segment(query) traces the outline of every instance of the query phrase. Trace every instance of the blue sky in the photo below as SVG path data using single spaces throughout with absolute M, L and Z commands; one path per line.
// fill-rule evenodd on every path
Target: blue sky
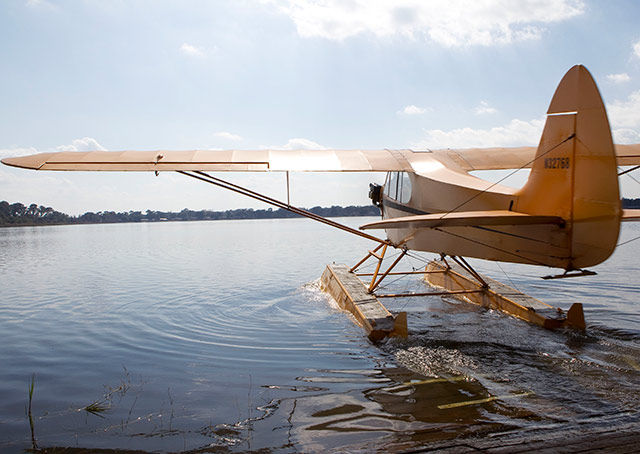
M 0 3 L 0 157 L 63 149 L 143 149 L 374 148 L 429 148 L 536 145 L 549 101 L 562 76 L 573 64 L 583 64 L 593 73 L 607 106 L 616 143 L 640 143 L 640 2 L 559 0 L 520 1 L 240 0 L 229 1 L 95 0 L 11 0 Z M 72 214 L 97 211 L 263 208 L 259 203 L 212 188 L 179 175 L 32 172 L 0 167 L 0 200 L 47 205 Z M 292 202 L 304 206 L 367 203 L 368 182 L 383 180 L 380 174 L 296 174 L 292 176 Z M 286 197 L 284 174 L 226 174 L 229 179 L 281 198 Z M 623 196 L 640 197 L 640 183 L 623 178 Z

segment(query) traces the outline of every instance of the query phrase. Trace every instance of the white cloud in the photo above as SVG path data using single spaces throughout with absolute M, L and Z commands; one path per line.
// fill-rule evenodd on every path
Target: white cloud
M 107 149 L 103 147 L 94 139 L 89 137 L 86 137 L 81 139 L 76 139 L 72 141 L 72 144 L 68 145 L 62 145 L 55 148 L 59 151 L 106 151 Z
M 283 150 L 323 150 L 328 148 L 317 143 L 307 139 L 303 138 L 292 138 L 283 146 L 275 146 L 261 147 L 266 149 Z
M 633 50 L 635 55 L 639 58 L 640 58 L 640 40 L 633 44 Z
M 626 128 L 640 130 L 640 90 L 632 92 L 627 99 L 622 101 L 617 100 L 607 106 L 608 115 L 612 125 L 616 128 Z
M 474 109 L 476 115 L 481 115 L 492 114 L 497 112 L 497 109 L 496 109 L 492 107 L 485 101 L 481 101 L 479 106 Z
M 582 0 L 530 0 L 514 2 L 506 2 L 502 0 L 487 0 L 470 2 L 463 0 L 397 0 L 392 2 L 383 0 L 261 0 L 274 5 L 294 22 L 299 35 L 306 38 L 317 37 L 340 41 L 361 34 L 368 33 L 380 37 L 391 37 L 402 36 L 414 39 L 429 39 L 446 47 L 502 44 L 539 38 L 545 30 L 542 25 L 566 20 L 583 13 L 585 8 Z
M 420 115 L 424 114 L 427 110 L 426 108 L 420 107 L 413 105 L 407 105 L 407 106 L 400 110 L 396 112 L 399 115 Z
M 467 148 L 473 147 L 518 146 L 537 145 L 543 129 L 545 118 L 528 121 L 514 119 L 506 125 L 487 129 L 459 128 L 447 131 L 438 129 L 426 130 L 423 138 L 411 144 L 411 148 L 418 149 Z M 640 143 L 640 89 L 630 94 L 627 99 L 615 101 L 607 106 L 608 115 L 612 126 L 612 132 L 615 143 Z
M 628 82 L 632 79 L 631 78 L 627 73 L 621 73 L 617 74 L 611 74 L 607 75 L 607 79 L 610 81 L 614 83 L 623 83 Z
M 70 145 L 63 145 L 55 147 L 57 151 L 107 151 L 107 149 L 100 145 L 95 139 L 89 137 L 85 137 L 80 139 L 74 139 Z M 12 148 L 0 149 L 0 157 L 15 157 L 41 153 L 42 151 L 33 147 L 25 148 L 14 147 Z
M 29 148 L 16 148 L 0 149 L 0 158 L 11 157 L 15 157 L 36 154 L 40 152 L 35 148 L 31 147 Z
M 632 129 L 621 128 L 619 129 L 613 129 L 612 134 L 614 143 L 619 144 L 631 144 L 640 143 L 640 133 Z
M 180 48 L 180 51 L 184 54 L 188 56 L 198 58 L 202 58 L 204 57 L 206 53 L 204 49 L 191 45 L 187 43 L 183 43 Z
M 222 132 L 217 132 L 213 134 L 217 137 L 219 137 L 227 140 L 234 141 L 241 141 L 244 139 L 239 135 L 224 131 L 220 131 Z
M 449 131 L 437 130 L 426 130 L 424 138 L 412 144 L 412 149 L 472 148 L 470 147 L 521 146 L 537 145 L 541 135 L 545 119 L 526 121 L 515 119 L 506 125 L 489 129 L 458 128 Z

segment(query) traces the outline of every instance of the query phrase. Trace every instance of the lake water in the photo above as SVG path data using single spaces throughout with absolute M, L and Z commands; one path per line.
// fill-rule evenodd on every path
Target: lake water
M 610 260 L 596 268 L 599 276 L 553 281 L 540 280 L 546 269 L 476 261 L 476 266 L 488 275 L 566 310 L 575 301 L 584 302 L 587 333 L 547 331 L 505 315 L 450 299 L 431 297 L 384 300 L 390 310 L 408 310 L 409 338 L 372 346 L 360 328 L 317 286 L 326 263 L 354 263 L 372 247 L 370 242 L 307 220 L 291 219 L 0 228 L 0 451 L 17 453 L 29 448 L 74 447 L 157 451 L 258 452 L 398 452 L 419 448 L 429 442 L 462 437 L 500 437 L 581 428 L 640 424 L 640 311 L 638 289 L 640 240 L 619 248 Z M 389 283 L 392 290 L 428 290 L 418 276 Z M 624 225 L 620 242 L 640 236 L 640 224 Z M 33 433 L 27 415 L 28 387 L 34 378 L 32 406 Z M 366 223 L 367 218 L 341 219 L 352 227 Z M 412 257 L 406 266 L 418 268 L 424 263 Z

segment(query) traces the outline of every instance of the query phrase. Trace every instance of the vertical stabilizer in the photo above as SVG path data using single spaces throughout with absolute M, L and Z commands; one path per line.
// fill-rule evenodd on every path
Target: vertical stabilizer
M 595 265 L 607 259 L 615 248 L 618 236 L 621 216 L 620 200 L 615 152 L 605 108 L 596 85 L 591 75 L 585 67 L 578 65 L 570 69 L 560 83 L 549 106 L 547 119 L 528 181 L 521 191 L 517 207 L 518 211 L 528 213 L 561 216 L 566 222 L 562 233 L 567 255 L 562 258 L 563 268 L 570 270 Z

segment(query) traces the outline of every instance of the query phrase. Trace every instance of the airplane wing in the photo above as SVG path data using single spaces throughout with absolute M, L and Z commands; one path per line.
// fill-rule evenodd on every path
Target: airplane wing
M 448 157 L 455 161 L 464 171 L 485 170 L 495 170 L 510 169 L 529 168 L 536 155 L 537 147 L 506 147 L 504 148 L 482 148 L 454 149 L 446 150 Z
M 12 166 L 37 170 L 96 171 L 192 171 L 196 170 L 207 171 L 369 171 L 414 171 L 405 156 L 411 156 L 414 163 L 434 160 L 430 153 L 415 153 L 409 150 L 203 150 L 181 151 L 162 150 L 160 151 L 126 151 L 112 152 L 106 151 L 45 153 L 21 157 L 2 159 L 3 163 Z
M 622 221 L 640 221 L 640 209 L 623 209 Z
M 496 210 L 494 211 L 477 211 L 442 213 L 438 213 L 423 215 L 418 215 L 386 219 L 366 224 L 360 227 L 361 230 L 372 229 L 415 228 L 454 227 L 522 225 L 553 224 L 561 225 L 565 222 L 561 217 L 555 216 L 533 215 L 503 210 Z
M 449 157 L 453 160 L 465 171 L 484 170 L 498 170 L 509 169 L 530 168 L 535 157 L 536 153 L 537 147 L 507 147 L 503 148 L 481 148 L 455 149 L 447 150 Z M 620 166 L 625 166 L 640 165 L 640 144 L 615 144 L 617 163 Z
M 428 151 L 398 150 L 383 149 L 379 150 L 199 150 L 183 151 L 167 150 L 145 151 L 104 151 L 43 153 L 27 156 L 2 159 L 2 163 L 11 166 L 36 170 L 92 171 L 243 171 L 345 171 L 349 172 L 396 171 L 419 172 L 431 169 L 433 165 L 456 166 L 462 171 L 528 168 L 535 156 L 536 147 L 491 148 L 449 149 Z M 619 165 L 640 165 L 640 144 L 616 145 Z
M 640 144 L 632 144 L 624 145 L 616 144 L 615 147 L 617 159 L 617 163 L 619 166 L 640 165 Z

